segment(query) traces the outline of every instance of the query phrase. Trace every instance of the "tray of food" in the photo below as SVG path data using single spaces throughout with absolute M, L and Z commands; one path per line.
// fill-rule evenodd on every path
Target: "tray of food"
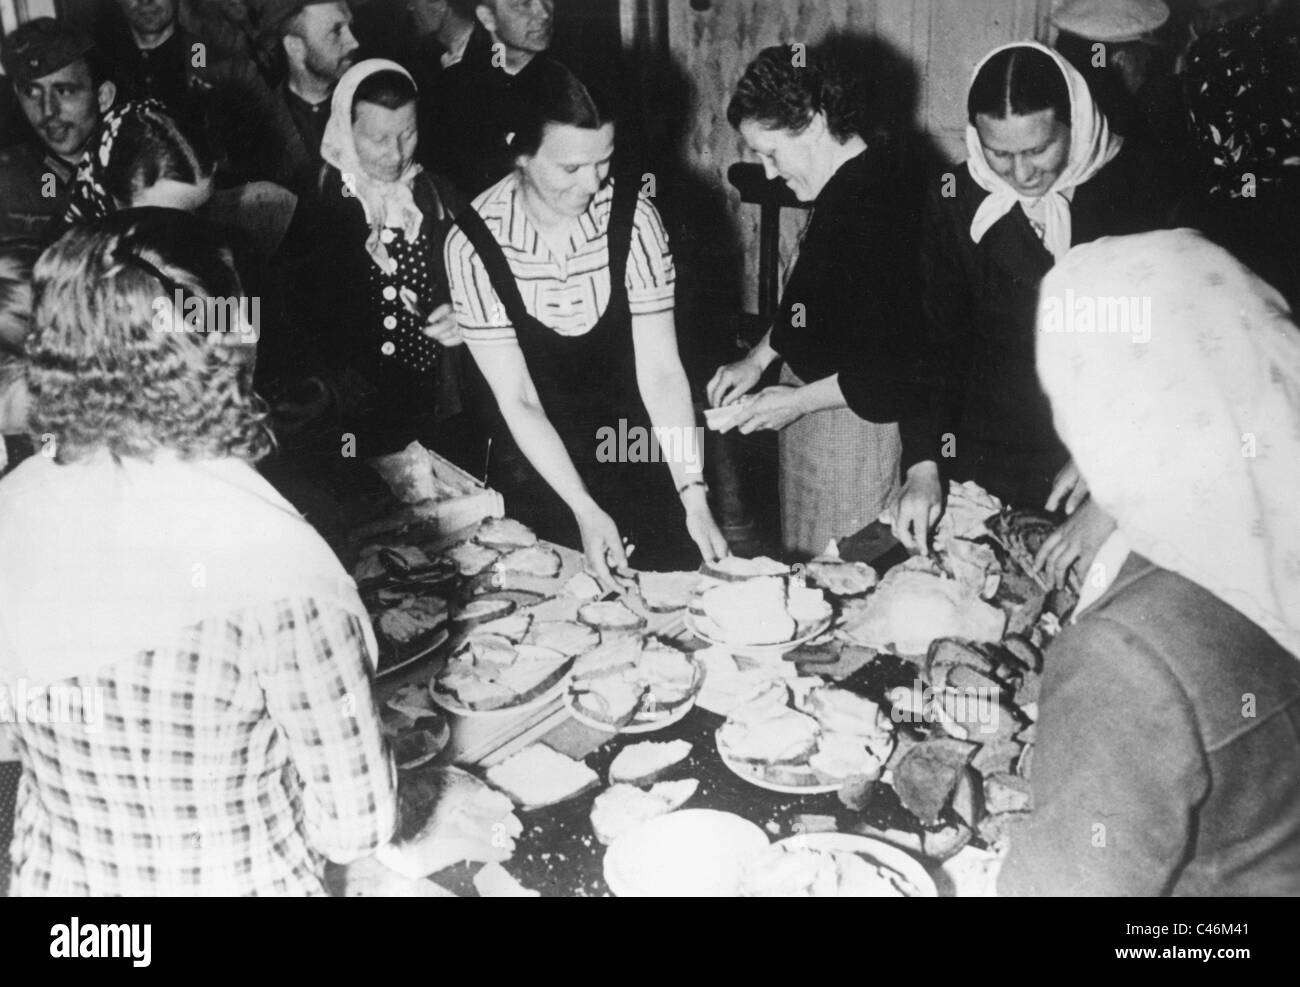
M 758 787 L 786 794 L 818 794 L 838 791 L 851 779 L 877 779 L 895 747 L 895 730 L 890 716 L 875 703 L 848 690 L 828 685 L 818 678 L 769 683 L 731 712 L 714 737 L 723 764 L 737 776 Z
M 584 656 L 576 663 L 565 700 L 575 720 L 595 729 L 613 733 L 638 734 L 660 730 L 683 719 L 694 705 L 704 680 L 704 668 L 686 653 L 655 638 L 624 637 Z
M 455 715 L 468 718 L 513 715 L 544 705 L 562 693 L 573 658 L 553 649 L 527 644 L 517 644 L 505 637 L 490 635 L 478 635 L 465 640 L 430 683 L 430 693 L 437 706 Z
M 379 651 L 376 678 L 382 679 L 435 654 L 449 639 L 447 602 L 439 597 L 405 593 L 384 599 L 374 622 Z
M 685 618 L 686 627 L 701 640 L 727 648 L 734 654 L 754 658 L 777 658 L 826 632 L 833 624 L 834 612 L 821 590 L 806 587 L 799 581 L 776 575 L 766 575 L 703 584 L 691 599 Z

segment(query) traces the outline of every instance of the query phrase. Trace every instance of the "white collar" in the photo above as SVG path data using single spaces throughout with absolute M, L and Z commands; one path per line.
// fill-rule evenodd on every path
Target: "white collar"
M 1078 600 L 1071 622 L 1077 621 L 1080 615 L 1104 595 L 1116 579 L 1130 553 L 1129 543 L 1120 530 L 1116 529 L 1100 547 L 1087 574 L 1083 578 Z

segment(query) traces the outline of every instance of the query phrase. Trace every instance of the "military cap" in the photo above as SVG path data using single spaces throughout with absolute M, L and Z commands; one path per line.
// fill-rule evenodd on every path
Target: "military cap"
M 1089 40 L 1107 43 L 1119 43 L 1149 40 L 1149 36 L 1166 22 L 1171 14 L 1164 0 L 1063 0 L 1052 14 L 1052 22 L 1060 30 Z
M 16 84 L 22 84 L 46 76 L 63 68 L 86 55 L 93 47 L 93 41 L 88 34 L 50 17 L 40 17 L 22 25 L 5 38 L 0 47 L 0 61 L 7 76 Z

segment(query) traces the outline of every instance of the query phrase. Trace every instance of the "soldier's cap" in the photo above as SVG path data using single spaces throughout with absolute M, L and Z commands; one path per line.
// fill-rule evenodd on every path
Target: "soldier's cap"
M 1052 14 L 1052 23 L 1060 30 L 1089 40 L 1107 43 L 1120 43 L 1151 40 L 1151 34 L 1165 24 L 1170 16 L 1169 6 L 1162 0 L 1062 0 Z
M 21 85 L 55 72 L 83 57 L 94 47 L 93 39 L 84 32 L 50 17 L 40 17 L 20 26 L 5 38 L 0 46 L 0 64 L 14 84 Z
M 268 0 L 263 6 L 259 20 L 259 34 L 264 45 L 274 46 L 284 32 L 285 23 L 308 6 L 326 3 L 341 2 L 343 0 Z

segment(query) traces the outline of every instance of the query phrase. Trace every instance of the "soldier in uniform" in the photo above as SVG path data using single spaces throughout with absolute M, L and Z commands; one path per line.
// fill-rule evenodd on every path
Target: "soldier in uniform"
M 16 238 L 35 239 L 45 242 L 53 239 L 77 164 L 97 129 L 102 114 L 113 104 L 116 92 L 94 50 L 92 39 L 82 32 L 45 16 L 23 25 L 7 37 L 0 48 L 0 61 L 13 86 L 17 100 L 37 136 L 31 141 L 0 151 L 0 240 Z

